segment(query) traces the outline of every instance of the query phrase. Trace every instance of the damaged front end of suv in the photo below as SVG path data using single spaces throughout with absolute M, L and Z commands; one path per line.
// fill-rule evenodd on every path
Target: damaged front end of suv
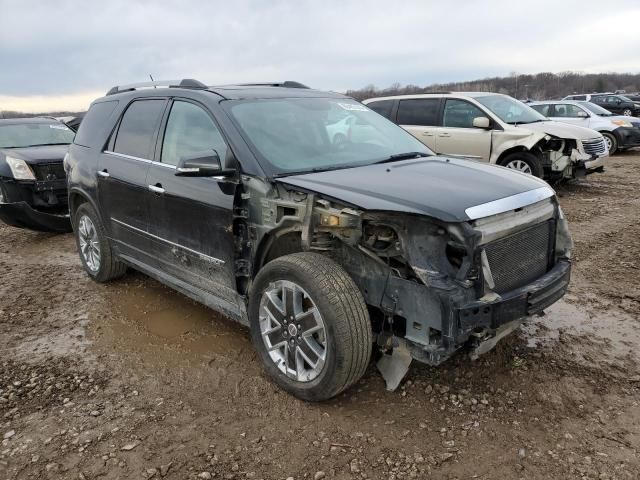
M 441 185 L 447 185 L 443 176 L 458 166 L 458 175 L 471 168 L 480 192 L 495 180 L 481 173 L 483 167 L 461 160 L 432 158 L 396 163 L 389 167 L 375 165 L 351 170 L 284 177 L 271 192 L 247 192 L 246 199 L 260 197 L 260 209 L 249 215 L 255 244 L 264 246 L 256 253 L 259 264 L 296 251 L 315 251 L 329 256 L 348 272 L 358 286 L 368 307 L 376 344 L 385 353 L 378 364 L 390 390 L 396 388 L 406 372 L 412 359 L 431 365 L 439 365 L 464 345 L 471 345 L 473 357 L 488 351 L 503 337 L 514 330 L 528 317 L 539 313 L 564 295 L 570 279 L 571 240 L 566 222 L 552 189 L 543 182 L 518 173 L 535 188 L 483 203 L 467 198 L 445 198 Z M 419 187 L 421 177 L 433 179 L 420 192 L 414 191 L 413 196 L 422 198 L 422 203 L 414 202 L 411 194 L 399 194 Z M 378 195 L 375 188 L 386 181 L 395 186 Z M 362 190 L 368 181 L 372 190 Z

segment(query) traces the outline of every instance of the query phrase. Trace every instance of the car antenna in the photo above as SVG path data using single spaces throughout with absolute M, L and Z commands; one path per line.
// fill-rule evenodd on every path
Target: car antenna
M 152 82 L 154 82 L 154 80 L 151 74 L 149 74 L 149 76 Z M 154 85 L 154 88 L 156 88 L 158 87 Z

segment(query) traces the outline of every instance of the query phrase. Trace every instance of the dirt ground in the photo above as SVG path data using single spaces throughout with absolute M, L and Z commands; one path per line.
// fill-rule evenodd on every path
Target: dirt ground
M 222 479 L 421 478 L 448 479 L 640 479 L 640 277 L 640 151 L 620 154 L 610 159 L 607 171 L 558 188 L 575 240 L 574 277 L 567 297 L 474 363 L 462 352 L 437 369 L 415 364 L 400 390 L 388 393 L 374 365 L 356 387 L 327 404 L 306 404 L 283 393 L 267 380 L 243 328 L 140 274 L 131 272 L 122 280 L 103 286 L 90 281 L 81 269 L 72 236 L 41 234 L 0 225 L 0 479 L 130 479 Z

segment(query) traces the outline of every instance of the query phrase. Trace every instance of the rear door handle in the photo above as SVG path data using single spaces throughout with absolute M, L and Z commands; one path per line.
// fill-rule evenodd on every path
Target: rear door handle
M 448 133 L 441 133 L 437 136 L 442 137 L 449 137 L 452 136 Z
M 165 189 L 164 188 L 163 189 L 161 184 L 158 184 L 154 185 L 148 185 L 148 189 L 152 192 L 156 194 L 160 195 L 165 193 Z
M 104 178 L 107 178 L 111 176 L 105 168 L 104 170 L 100 171 L 97 172 L 98 175 Z
M 423 131 L 422 136 L 433 136 L 435 135 L 431 132 L 424 132 Z

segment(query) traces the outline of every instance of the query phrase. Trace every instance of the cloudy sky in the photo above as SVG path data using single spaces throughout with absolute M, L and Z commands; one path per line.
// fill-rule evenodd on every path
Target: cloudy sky
M 431 83 L 474 79 L 517 72 L 534 73 L 541 71 L 640 72 L 640 36 L 637 26 L 640 15 L 640 0 L 615 0 L 605 4 L 597 0 L 531 0 L 524 2 L 509 0 L 372 1 L 328 0 L 228 0 L 224 1 L 170 0 L 54 0 L 0 0 L 0 110 L 42 111 L 52 109 L 85 109 L 90 101 L 114 85 L 148 80 L 149 73 L 157 79 L 193 77 L 210 84 L 259 81 L 296 80 L 317 88 L 341 91 L 373 84 L 382 88 L 395 82 L 426 85 Z

